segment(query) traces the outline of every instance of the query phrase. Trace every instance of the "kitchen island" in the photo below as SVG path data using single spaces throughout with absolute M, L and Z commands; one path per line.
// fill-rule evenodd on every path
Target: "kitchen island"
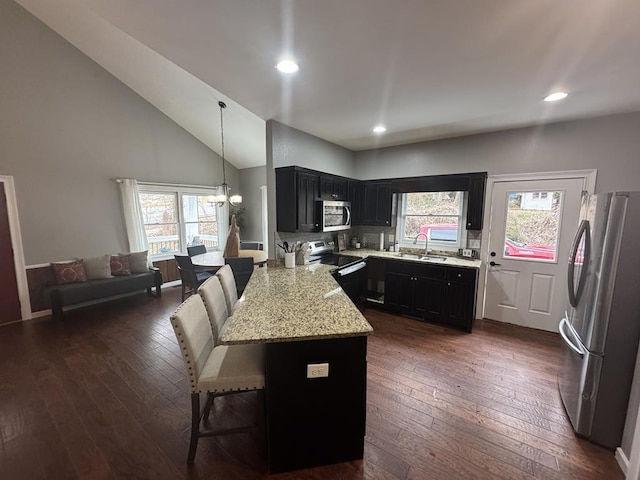
M 266 352 L 266 392 L 267 452 L 269 471 L 274 473 L 363 458 L 366 411 L 366 364 L 367 336 L 374 330 L 331 276 L 332 266 L 308 265 L 291 269 L 268 267 L 255 270 L 236 309 L 225 325 L 220 339 L 223 344 L 265 343 Z

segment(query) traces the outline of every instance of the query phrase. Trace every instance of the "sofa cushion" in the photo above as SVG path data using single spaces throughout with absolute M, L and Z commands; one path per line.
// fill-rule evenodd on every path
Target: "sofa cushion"
M 111 273 L 110 258 L 111 256 L 107 254 L 101 256 L 83 259 L 87 279 L 104 279 L 112 277 Z
M 114 276 L 127 276 L 131 274 L 130 267 L 130 254 L 122 254 L 120 255 L 112 255 L 110 258 L 110 262 L 111 274 Z
M 86 282 L 87 278 L 84 266 L 83 260 L 79 259 L 71 262 L 60 262 L 52 263 L 51 265 L 57 284 L 61 285 L 65 284 Z
M 131 274 L 138 273 L 146 273 L 149 269 L 147 256 L 148 252 L 147 250 L 140 252 L 135 252 L 130 254 L 130 270 Z

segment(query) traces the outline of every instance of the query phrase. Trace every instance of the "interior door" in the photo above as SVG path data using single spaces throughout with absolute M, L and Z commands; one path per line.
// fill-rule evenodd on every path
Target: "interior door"
M 489 250 L 485 294 L 485 306 L 484 317 L 495 320 L 555 332 L 568 304 L 567 283 L 567 265 L 571 246 L 578 223 L 583 179 L 568 179 L 502 182 L 495 182 L 492 194 L 489 234 Z
M 21 319 L 21 309 L 16 278 L 15 267 L 11 237 L 6 197 L 4 183 L 0 181 L 0 270 L 2 274 L 0 278 L 0 324 L 11 322 Z

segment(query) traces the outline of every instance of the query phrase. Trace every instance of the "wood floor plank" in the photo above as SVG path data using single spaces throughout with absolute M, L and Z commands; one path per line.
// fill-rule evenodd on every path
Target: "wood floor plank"
M 141 296 L 65 313 L 63 320 L 41 319 L 0 327 L 0 478 L 93 478 L 259 479 L 267 477 L 265 453 L 259 432 L 200 440 L 194 466 L 185 463 L 189 440 L 190 406 L 187 381 L 181 356 L 168 317 L 180 303 L 180 288 L 167 288 L 160 299 Z M 554 382 L 560 357 L 560 343 L 556 335 L 488 321 L 477 321 L 472 335 L 371 309 L 362 309 L 375 330 L 368 343 L 368 379 L 365 451 L 363 460 L 268 476 L 277 480 L 370 479 L 374 480 L 437 479 L 623 479 L 613 453 L 575 437 L 564 411 Z M 213 419 L 224 426 L 251 423 L 257 411 L 256 395 L 251 393 L 217 399 Z

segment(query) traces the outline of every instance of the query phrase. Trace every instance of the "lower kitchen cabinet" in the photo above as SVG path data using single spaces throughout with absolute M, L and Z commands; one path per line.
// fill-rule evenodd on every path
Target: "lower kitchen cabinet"
M 464 330 L 471 332 L 475 311 L 475 303 L 477 279 L 477 269 L 435 266 L 403 261 L 386 261 L 385 288 L 385 307 L 403 314 Z

